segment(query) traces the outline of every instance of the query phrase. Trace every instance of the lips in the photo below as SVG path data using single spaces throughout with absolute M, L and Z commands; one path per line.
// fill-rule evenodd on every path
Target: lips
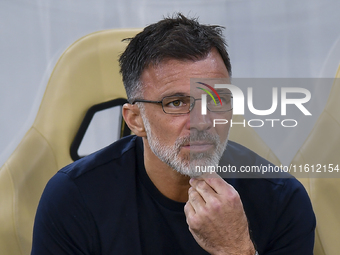
M 214 143 L 210 141 L 193 141 L 195 142 L 185 143 L 183 146 L 183 148 L 188 149 L 191 151 L 200 152 L 206 151 L 211 149 L 215 147 L 215 143 Z
M 191 142 L 187 145 L 190 146 L 195 146 L 210 145 L 214 145 L 214 143 L 210 141 L 194 141 L 196 142 Z
M 197 131 L 191 131 L 189 136 L 182 137 L 177 139 L 175 145 L 178 150 L 182 149 L 186 150 L 190 150 L 190 152 L 204 152 L 210 150 L 212 150 L 216 148 L 219 142 L 219 138 L 218 135 L 214 134 L 209 134 L 208 132 L 204 131 L 199 131 L 195 130 Z

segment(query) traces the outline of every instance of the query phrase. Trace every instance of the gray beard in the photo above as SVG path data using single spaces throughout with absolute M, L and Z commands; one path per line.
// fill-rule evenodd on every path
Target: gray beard
M 152 133 L 151 129 L 150 124 L 147 118 L 142 113 L 142 117 L 144 124 L 145 128 L 149 145 L 152 151 L 160 160 L 168 165 L 179 173 L 191 177 L 197 177 L 203 174 L 203 172 L 197 170 L 195 166 L 217 166 L 226 148 L 228 139 L 222 143 L 217 134 L 213 135 L 205 131 L 191 131 L 190 136 L 182 137 L 177 138 L 173 146 L 165 145 L 161 145 L 159 138 Z M 214 152 L 203 152 L 199 153 L 195 152 L 190 152 L 190 155 L 182 158 L 179 157 L 180 150 L 182 146 L 191 142 L 195 142 L 196 141 L 206 141 L 214 144 L 215 148 Z

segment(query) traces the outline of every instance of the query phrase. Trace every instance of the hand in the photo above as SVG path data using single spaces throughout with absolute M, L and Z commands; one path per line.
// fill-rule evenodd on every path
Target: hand
M 236 190 L 215 173 L 195 178 L 190 180 L 189 198 L 184 208 L 190 231 L 197 242 L 201 247 L 211 254 L 246 255 L 255 255 L 255 248 L 250 238 L 247 219 L 243 207 L 240 197 Z

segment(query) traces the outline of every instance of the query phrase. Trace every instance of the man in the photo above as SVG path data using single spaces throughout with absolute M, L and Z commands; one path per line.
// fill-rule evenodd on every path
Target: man
M 220 104 L 207 102 L 208 114 L 201 114 L 201 97 L 204 92 L 199 85 L 210 86 L 205 83 L 194 82 L 194 89 L 189 83 L 204 78 L 212 81 L 222 79 L 230 82 L 231 67 L 220 27 L 203 25 L 180 14 L 173 18 L 168 18 L 147 27 L 130 42 L 120 59 L 121 71 L 129 102 L 123 108 L 123 117 L 135 135 L 124 138 L 111 145 L 60 170 L 47 185 L 38 208 L 34 229 L 32 254 L 230 254 L 252 255 L 257 254 L 312 254 L 314 239 L 315 219 L 309 199 L 301 184 L 293 178 L 271 179 L 223 179 L 216 175 L 200 175 L 194 165 L 216 165 L 222 162 L 235 166 L 269 163 L 244 147 L 228 140 L 229 124 L 213 127 L 212 119 L 217 117 L 230 120 L 232 116 L 231 95 L 220 90 Z

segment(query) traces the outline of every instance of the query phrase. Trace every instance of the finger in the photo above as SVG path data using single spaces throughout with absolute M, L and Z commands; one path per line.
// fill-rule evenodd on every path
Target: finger
M 212 173 L 206 173 L 198 177 L 195 177 L 195 179 L 199 180 L 203 180 L 217 193 L 219 193 L 217 190 L 220 190 L 220 192 L 223 190 L 223 186 L 219 188 L 218 186 L 221 185 L 223 185 L 224 180 L 216 173 L 214 172 L 210 172 Z M 217 179 L 217 182 L 212 181 L 209 179 Z M 223 182 L 220 181 L 222 180 Z
M 200 222 L 197 217 L 197 215 L 194 209 L 189 201 L 185 204 L 184 210 L 186 217 L 186 221 L 189 227 L 189 231 L 194 235 L 193 229 L 195 229 L 199 226 Z
M 234 188 L 223 179 L 215 173 L 210 175 L 201 176 L 198 178 L 196 179 L 200 180 L 204 180 L 217 194 L 223 195 L 234 192 Z
M 188 200 L 184 207 L 184 211 L 186 216 L 186 218 L 188 218 L 196 213 L 193 207 L 189 201 Z
M 215 172 L 207 172 L 209 173 L 204 173 L 201 175 L 197 177 L 194 178 L 199 179 L 203 179 L 201 180 L 208 178 L 218 178 L 222 179 L 222 177 L 221 177 Z
M 192 187 L 190 187 L 188 192 L 189 196 L 188 203 L 189 201 L 195 211 L 196 212 L 197 212 L 202 209 L 205 205 L 206 204 L 201 195 Z
M 207 203 L 210 197 L 216 196 L 216 191 L 208 184 L 207 184 L 205 180 L 190 179 L 190 185 L 198 192 L 206 203 Z

